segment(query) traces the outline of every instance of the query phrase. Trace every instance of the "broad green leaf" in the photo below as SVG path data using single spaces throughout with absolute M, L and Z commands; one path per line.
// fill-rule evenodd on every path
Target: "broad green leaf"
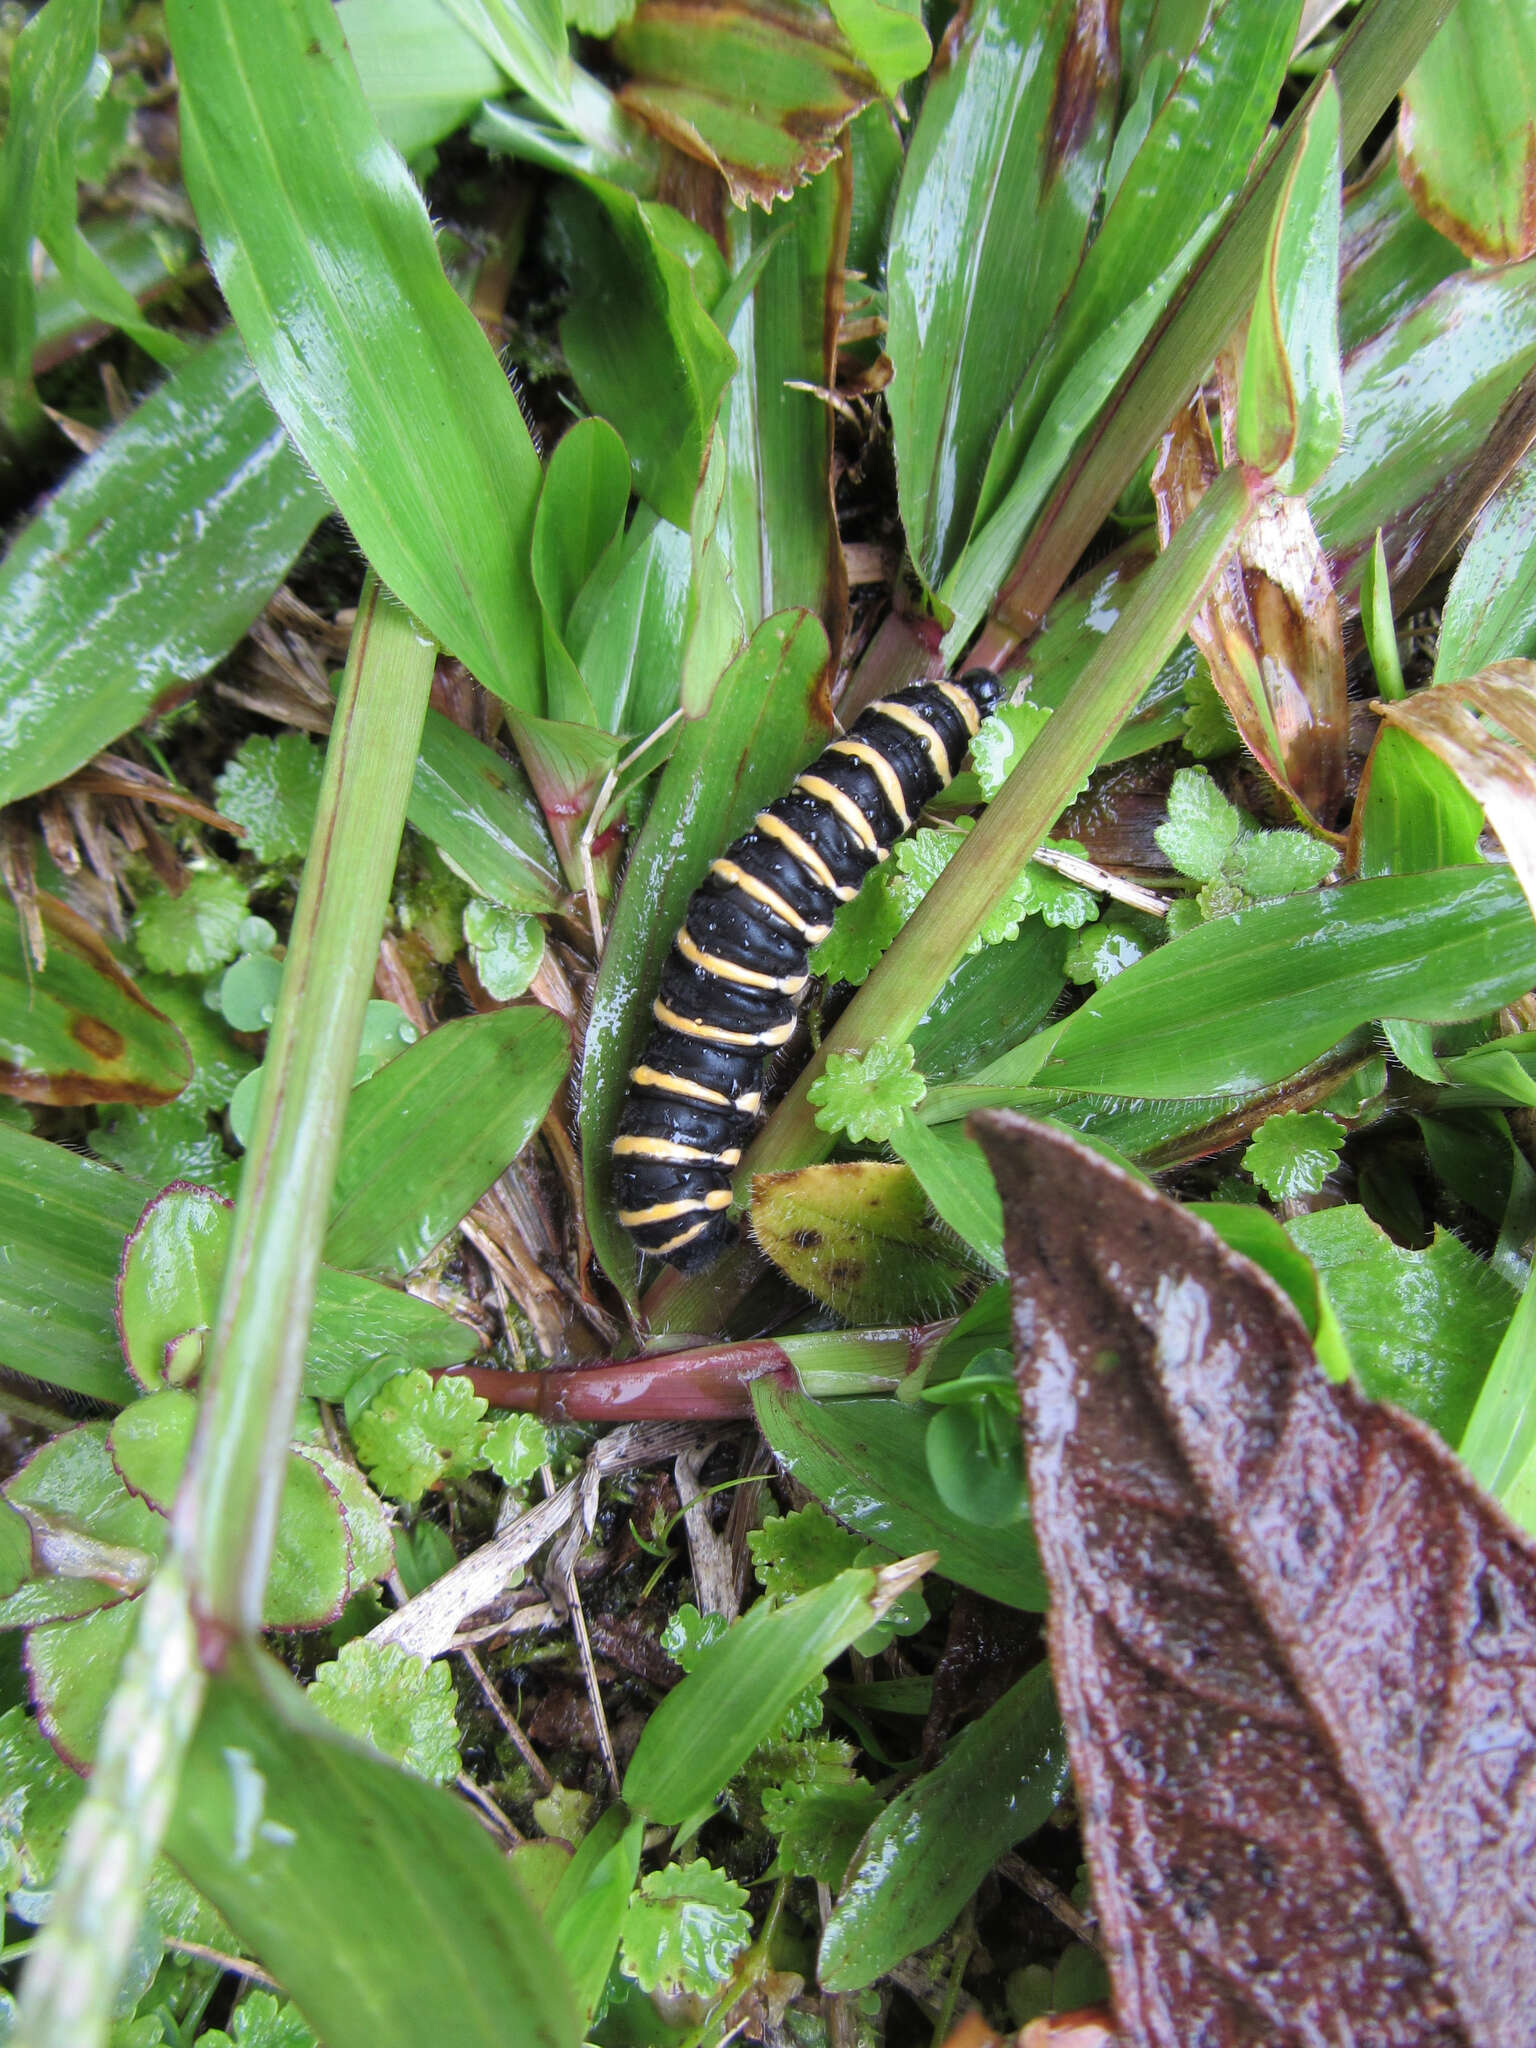
M 30 1685 L 40 1724 L 63 1760 L 82 1771 L 94 1758 L 103 1722 L 137 1623 L 139 1602 L 125 1600 L 96 1612 L 34 1628 L 28 1632 L 25 1655 Z
M 747 633 L 773 612 L 800 606 L 822 618 L 834 659 L 840 649 L 846 613 L 846 575 L 832 501 L 833 411 L 818 393 L 835 386 L 850 196 L 849 168 L 841 158 L 766 217 L 755 207 L 731 216 L 731 242 L 737 295 L 749 276 L 756 280 L 726 329 L 738 365 L 724 392 L 717 431 L 725 464 L 724 488 L 714 533 Z
M 676 710 L 691 566 L 690 535 L 644 505 L 632 519 L 626 536 L 578 594 L 568 624 L 569 645 L 605 730 L 639 736 L 650 734 Z
M 503 89 L 504 73 L 481 43 L 435 0 L 338 0 L 337 15 L 366 99 L 385 136 L 409 159 L 463 126 L 486 99 Z
M 1321 1111 L 1287 1111 L 1271 1116 L 1260 1125 L 1242 1160 L 1245 1169 L 1276 1202 L 1316 1193 L 1337 1165 L 1346 1134 L 1338 1120 Z
M 128 1368 L 146 1391 L 183 1384 L 199 1367 L 202 1350 L 201 1337 L 213 1323 L 230 1238 L 232 1203 L 208 1189 L 173 1185 L 152 1198 L 124 1246 L 117 1295 L 118 1319 Z
M 1275 212 L 1247 341 L 1236 414 L 1236 446 L 1240 457 L 1273 476 L 1277 489 L 1302 495 L 1319 479 L 1338 451 L 1344 422 L 1337 315 L 1340 225 L 1340 101 L 1331 75 L 1309 109 Z
M 1397 138 L 1398 167 L 1420 213 L 1468 255 L 1481 262 L 1500 263 L 1536 255 L 1536 196 L 1532 189 L 1532 166 L 1536 159 L 1536 14 L 1525 0 L 1465 0 L 1444 23 L 1405 86 Z
M 952 567 L 971 524 L 994 437 L 1054 312 L 1078 268 L 1108 156 L 1118 85 L 1116 41 L 1104 9 L 1076 0 L 988 0 L 971 11 L 952 58 L 932 80 L 909 148 L 890 233 L 888 350 L 895 374 L 889 395 L 903 517 L 912 558 L 932 586 Z
M 1339 313 L 1341 346 L 1346 355 L 1412 307 L 1446 277 L 1468 264 L 1453 244 L 1426 223 L 1416 211 L 1399 178 L 1394 154 L 1389 151 L 1344 197 L 1341 232 Z
M 624 1778 L 623 1796 L 629 1807 L 662 1824 L 678 1824 L 703 1815 L 758 1745 L 773 1736 L 797 1695 L 880 1616 L 888 1602 L 884 1574 L 858 1569 L 844 1572 L 828 1584 L 777 1607 L 764 1600 L 702 1652 L 688 1674 L 651 1714 Z
M 122 328 L 150 355 L 169 364 L 186 353 L 186 344 L 145 321 L 132 294 L 119 282 L 77 226 L 75 138 L 92 99 L 89 82 L 97 51 L 100 0 L 51 0 L 20 30 L 10 55 L 7 126 L 0 163 L 0 414 L 9 424 L 36 413 L 29 368 L 36 328 L 36 298 L 31 259 L 32 240 L 41 239 L 76 298 L 94 315 Z
M 848 41 L 887 95 L 894 95 L 902 84 L 927 69 L 932 47 L 922 21 L 922 12 L 917 0 L 830 0 L 833 14 Z
M 1478 862 L 1478 844 L 1483 822 L 1481 805 L 1464 789 L 1452 770 L 1403 729 L 1385 724 L 1377 730 L 1358 796 L 1351 830 L 1358 838 L 1357 873 L 1367 878 L 1379 875 L 1419 873 Z
M 527 563 L 540 468 L 513 394 L 486 338 L 443 274 L 422 196 L 376 128 L 327 0 L 291 0 L 256 11 L 225 0 L 173 0 L 166 12 L 179 79 L 184 172 L 214 268 L 271 402 L 382 578 L 430 631 L 492 689 L 526 713 L 540 710 L 534 598 Z
M 724 0 L 704 11 L 671 0 L 644 0 L 614 37 L 613 50 L 631 76 L 619 94 L 621 105 L 640 116 L 660 137 L 721 170 L 735 204 L 771 206 L 831 160 L 841 129 L 879 90 L 827 11 L 785 0 Z
M 565 903 L 556 857 L 541 811 L 519 766 L 436 711 L 428 710 L 408 806 L 408 820 L 437 847 L 477 894 L 517 911 L 540 912 L 558 909 Z
M 1299 0 L 1218 0 L 1202 38 L 1172 80 L 1138 150 L 1126 168 L 1071 290 L 1010 406 L 990 455 L 975 526 L 978 532 L 1013 486 L 1026 453 L 1069 375 L 1080 377 L 1079 360 L 1086 351 L 1103 352 L 1103 338 L 1150 292 L 1165 303 L 1175 280 L 1166 273 L 1187 271 L 1202 235 L 1239 192 L 1275 108 L 1299 17 Z M 1087 415 L 1078 415 L 1079 429 L 1099 406 L 1097 395 Z
M 609 1807 L 583 1838 L 559 1879 L 545 1915 L 550 1937 L 573 1986 L 583 2018 L 590 2018 L 602 1995 L 619 1942 L 625 1912 L 637 1873 L 644 1831 L 644 1820 L 631 1815 L 621 1802 Z
M 778 794 L 827 736 L 818 689 L 828 648 L 821 624 L 803 612 L 767 619 L 722 679 L 705 718 L 686 722 L 631 854 L 597 981 L 586 1039 L 581 1115 L 587 1220 L 603 1270 L 622 1288 L 635 1272 L 635 1254 L 613 1220 L 609 1194 L 608 1149 L 628 1076 L 649 1025 L 649 1007 L 671 937 L 709 864 L 763 803 Z
M 563 1971 L 497 1847 L 460 1803 L 335 1735 L 282 1671 L 257 1651 L 237 1650 L 211 1687 L 188 1757 L 166 1846 L 174 1860 L 274 1974 L 330 2048 L 379 2048 L 380 2042 L 436 2039 L 450 2013 L 456 2048 L 572 2048 L 580 2035 Z
M 0 1265 L 0 1354 L 9 1370 L 115 1405 L 133 1397 L 133 1385 L 122 1363 L 115 1313 L 115 1285 L 125 1237 L 142 1209 L 143 1190 L 111 1171 L 61 1147 L 0 1124 L 0 1240 L 8 1249 Z
M 322 1266 L 318 1275 L 314 1311 L 304 1369 L 304 1391 L 320 1399 L 340 1400 L 361 1372 L 385 1358 L 396 1358 L 409 1367 L 430 1371 L 472 1358 L 483 1346 L 477 1331 L 414 1295 L 352 1273 Z
M 26 935 L 9 895 L 0 898 L 0 1093 L 23 1101 L 61 1106 L 117 1102 L 152 1106 L 175 1098 L 191 1079 L 192 1059 L 180 1031 L 149 1002 L 121 969 L 94 928 L 64 904 L 42 894 L 35 900 L 47 949 L 47 963 L 39 970 L 31 956 Z
M 889 1140 L 898 1157 L 913 1171 L 934 1211 L 976 1257 L 1000 1274 L 1004 1272 L 1001 1209 L 988 1166 L 979 1146 L 955 1125 L 943 1131 L 926 1126 L 908 1111 L 900 1119 Z
M 723 262 L 710 237 L 670 209 L 596 180 L 586 186 L 571 184 L 557 193 L 553 221 L 557 252 L 572 286 L 572 301 L 560 324 L 561 346 L 583 399 L 618 430 L 633 466 L 635 488 L 658 512 L 678 526 L 687 526 L 714 415 L 735 358 L 709 313 L 725 283 Z
M 351 1093 L 323 1255 L 331 1266 L 406 1274 L 417 1267 L 520 1153 L 544 1117 L 571 1059 L 568 1032 L 559 1017 L 535 1004 L 441 1024 Z
M 287 1629 L 316 1627 L 338 1618 L 348 1590 L 349 1537 L 338 1491 L 318 1465 L 297 1451 L 290 1452 L 285 1470 L 272 1565 L 262 1612 L 267 1626 Z M 169 1515 L 191 1447 L 197 1406 L 193 1396 L 174 1388 L 129 1405 L 113 1424 L 109 1440 L 111 1458 L 125 1485 L 163 1514 Z
M 870 1827 L 822 1937 L 817 1978 L 826 1991 L 849 1992 L 868 1984 L 945 1932 L 1002 1853 L 1042 1827 L 1068 1788 L 1066 1751 L 1047 1666 L 1041 1663 L 953 1741 L 940 1764 L 901 1793 Z
M 278 584 L 327 507 L 261 395 L 237 334 L 229 333 L 199 351 L 128 417 L 17 536 L 0 570 L 0 800 L 13 801 L 62 779 L 143 717 L 167 689 L 204 673 L 240 639 Z
M 1046 1590 L 1029 1525 L 989 1532 L 953 1517 L 938 1499 L 927 1469 L 923 1443 L 929 1417 L 917 1408 L 892 1401 L 848 1400 L 820 1404 L 763 1379 L 753 1389 L 754 1408 L 765 1437 L 786 1470 L 836 1517 L 874 1543 L 899 1554 L 931 1548 L 939 1552 L 938 1574 L 1005 1604 L 1040 1613 L 1046 1607 Z
M 166 1523 L 148 1506 L 128 1492 L 110 1457 L 109 1425 L 97 1421 L 70 1430 L 44 1444 L 6 1484 L 5 1495 L 12 1505 L 44 1524 L 75 1530 L 93 1539 L 96 1544 L 157 1557 L 166 1542 Z
M 1354 352 L 1344 367 L 1344 407 L 1350 430 L 1345 446 L 1308 498 L 1308 509 L 1331 563 L 1336 584 L 1351 590 L 1381 528 L 1394 584 L 1433 514 L 1449 495 L 1466 462 L 1486 441 L 1500 410 L 1536 361 L 1536 262 L 1486 272 L 1467 271 L 1450 277 Z
M 239 934 L 249 912 L 248 890 L 237 873 L 210 861 L 194 865 L 178 893 L 160 888 L 144 895 L 133 919 L 133 938 L 140 956 L 152 971 L 167 975 L 205 974 L 232 961 L 239 949 Z
M 1319 1057 L 1356 1027 L 1382 1015 L 1436 1022 L 1475 1017 L 1515 999 L 1536 981 L 1536 929 L 1516 880 L 1506 871 L 1459 868 L 1363 881 L 1270 904 L 1202 927 L 1161 948 L 1101 988 L 1069 1019 L 1039 1075 L 1043 1084 L 1106 1093 L 1177 1097 L 1267 1086 Z
M 532 546 L 533 579 L 542 609 L 546 694 L 552 717 L 596 724 L 594 703 L 567 646 L 568 619 L 577 594 L 622 536 L 630 493 L 630 464 L 622 440 L 603 419 L 579 420 L 564 433 L 550 457 L 536 514 Z
M 1528 1533 L 1536 1532 L 1536 1469 L 1532 1463 L 1536 1445 L 1536 1377 L 1531 1370 L 1533 1341 L 1536 1337 L 1536 1285 L 1528 1279 L 1487 1373 L 1458 1447 L 1472 1477 L 1496 1495 Z
M 1291 1237 L 1315 1266 L 1346 1341 L 1353 1368 L 1368 1395 L 1406 1408 L 1456 1446 L 1460 1441 L 1518 1299 L 1506 1281 L 1449 1233 L 1437 1230 L 1430 1248 L 1413 1252 L 1396 1245 L 1359 1207 L 1352 1205 L 1294 1218 L 1287 1226 Z
M 1528 453 L 1503 487 L 1487 505 L 1474 526 L 1443 606 L 1435 665 L 1435 682 L 1453 681 L 1473 675 L 1493 661 L 1536 656 L 1536 455 Z

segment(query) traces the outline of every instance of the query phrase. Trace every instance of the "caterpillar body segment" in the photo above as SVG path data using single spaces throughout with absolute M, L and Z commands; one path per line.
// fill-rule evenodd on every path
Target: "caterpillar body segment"
M 761 1107 L 764 1061 L 792 1035 L 812 949 L 826 937 L 839 903 L 853 899 L 869 872 L 911 828 L 925 805 L 957 774 L 979 725 L 1001 699 L 1001 684 L 990 670 L 973 670 L 960 678 L 913 685 L 871 705 L 717 861 L 692 899 L 664 966 L 653 1013 L 657 1025 L 634 1069 L 614 1141 L 613 1180 L 619 1219 L 641 1249 L 689 1273 L 710 1264 L 736 1234 L 729 1217 L 732 1173 Z

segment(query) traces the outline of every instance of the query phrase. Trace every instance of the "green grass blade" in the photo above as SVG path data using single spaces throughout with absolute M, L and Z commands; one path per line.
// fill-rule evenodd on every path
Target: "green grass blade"
M 330 2048 L 372 2048 L 450 2038 L 457 2048 L 574 2048 L 581 2035 L 564 1971 L 505 1859 L 468 1810 L 445 1791 L 410 1776 L 336 1733 L 305 1700 L 286 1672 L 255 1648 L 240 1648 L 214 1681 L 191 1749 L 167 1847 L 174 1859 L 280 1981 Z
M 11 802 L 60 780 L 148 713 L 161 694 L 212 667 L 248 629 L 327 508 L 264 399 L 237 334 L 228 333 L 199 351 L 123 422 L 18 535 L 0 570 L 0 803 Z
M 895 373 L 889 396 L 903 517 L 912 558 L 932 586 L 951 568 L 970 525 L 994 438 L 1054 310 L 1078 268 L 1108 156 L 1119 79 L 1114 39 L 1103 11 L 1071 0 L 994 0 L 971 11 L 951 60 L 932 78 L 908 152 L 890 235 L 888 351 Z
M 228 0 L 173 0 L 166 13 L 180 79 L 184 171 L 214 269 L 272 404 L 381 576 L 444 645 L 460 656 L 484 684 L 528 714 L 542 710 L 537 611 L 528 562 L 540 467 L 512 391 L 489 343 L 442 273 L 428 213 L 402 162 L 379 134 L 327 0 L 280 0 L 256 9 Z
M 137 1392 L 123 1365 L 115 1316 L 115 1284 L 124 1241 L 143 1205 L 143 1190 L 122 1176 L 65 1149 L 0 1125 L 0 1240 L 8 1251 L 0 1270 L 0 1355 L 8 1369 L 113 1404 L 129 1401 Z
M 916 1574 L 905 1562 L 881 1572 L 850 1568 L 828 1583 L 777 1606 L 763 1601 L 700 1653 L 688 1673 L 650 1716 L 624 1778 L 623 1797 L 629 1806 L 653 1820 L 676 1825 L 703 1815 L 751 1754 L 779 1728 L 796 1696 L 873 1624 Z
M 523 1149 L 542 1121 L 571 1060 L 568 1033 L 560 1018 L 536 1005 L 524 1005 L 442 1024 L 352 1092 L 323 1254 L 329 1266 L 407 1274 L 420 1264 Z
M 1294 897 L 1200 927 L 1143 959 L 1095 992 L 1068 1021 L 1039 1072 L 1040 1083 L 1101 1093 L 1177 1097 L 1262 1087 L 1302 1068 L 1358 1026 L 1383 1016 L 1435 1021 L 1475 1018 L 1516 999 L 1536 981 L 1536 926 L 1517 882 L 1507 870 L 1459 868 L 1434 873 L 1373 879 Z
M 426 704 L 435 651 L 399 606 L 372 583 L 364 591 L 330 740 L 315 832 L 296 907 L 277 1012 L 269 1035 L 262 1086 L 236 1210 L 233 1245 L 202 1378 L 202 1454 L 178 1508 L 178 1528 L 190 1551 L 200 1607 L 210 1624 L 230 1632 L 259 1627 L 275 1510 L 297 1396 L 345 1110 Z
M 145 998 L 117 963 L 94 927 L 54 898 L 40 895 L 35 904 L 48 955 L 40 969 L 32 956 L 22 923 L 9 897 L 0 897 L 0 1066 L 6 1094 L 26 1101 L 64 1106 L 119 1102 L 152 1106 L 173 1100 L 192 1079 L 192 1057 L 181 1031 Z
M 1452 681 L 1470 676 L 1493 661 L 1529 657 L 1536 653 L 1536 456 L 1528 455 L 1503 490 L 1491 501 L 1476 524 L 1445 600 L 1435 664 L 1435 681 Z
M 181 1562 L 173 1556 L 162 1566 L 137 1605 L 135 1634 L 102 1733 L 88 1790 L 71 1823 L 55 1887 L 53 1911 L 23 1975 L 15 2048 L 103 2048 L 113 2016 L 119 1980 L 141 1925 L 145 1885 L 169 1820 L 182 1761 L 203 1699 L 206 1676 L 197 1657 L 189 1590 Z
M 1516 0 L 1511 4 L 1459 6 L 1434 39 L 1404 89 L 1398 148 L 1399 163 L 1420 214 L 1477 261 L 1498 264 L 1536 254 L 1536 212 L 1532 204 L 1531 167 L 1536 147 L 1536 13 Z
M 823 1934 L 817 1978 L 824 1990 L 843 1993 L 860 1989 L 945 1932 L 1001 1854 L 1042 1827 L 1067 1788 L 1070 1774 L 1048 1666 L 1041 1663 L 953 1742 L 940 1763 L 897 1796 L 865 1835 L 845 1888 Z

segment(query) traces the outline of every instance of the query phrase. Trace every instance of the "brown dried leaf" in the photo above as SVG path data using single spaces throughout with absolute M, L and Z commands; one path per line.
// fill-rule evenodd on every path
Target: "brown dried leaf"
M 1423 690 L 1406 700 L 1380 706 L 1383 718 L 1407 732 L 1444 762 L 1484 809 L 1488 822 L 1498 835 L 1526 895 L 1536 913 L 1536 661 L 1515 659 L 1490 665 L 1471 678 Z M 1491 719 L 1511 737 L 1503 738 L 1480 721 L 1478 712 Z
M 1303 499 L 1275 494 L 1260 507 L 1189 631 L 1248 748 L 1273 780 L 1323 829 L 1331 832 L 1345 796 L 1348 716 L 1341 617 L 1325 559 Z M 1203 403 L 1198 397 L 1166 434 L 1153 480 L 1160 536 L 1164 546 L 1214 481 L 1218 466 Z
M 1128 2048 L 1288 2048 L 1330 2043 L 1518 2048 L 1536 2038 L 1536 1554 L 1440 1443 L 1408 1418 L 1323 1378 L 1295 1313 L 1266 1279 L 1185 1211 L 1049 1127 L 1001 1114 L 976 1120 L 1004 1201 L 1035 1527 L 1052 1589 L 1051 1655 L 1080 1797 L 1121 2034 Z

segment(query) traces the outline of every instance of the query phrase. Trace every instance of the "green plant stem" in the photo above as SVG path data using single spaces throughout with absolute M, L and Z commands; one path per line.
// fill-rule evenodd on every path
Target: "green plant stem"
M 1080 446 L 1006 578 L 974 654 L 977 661 L 998 666 L 1016 644 L 1031 634 L 1168 419 L 1184 404 L 1250 304 L 1258 284 L 1270 221 L 1321 85 L 1320 79 L 1293 112 L 1282 133 L 1257 164 L 1241 196 Z M 1368 0 L 1337 51 L 1332 69 L 1340 93 L 1342 151 L 1345 164 L 1360 149 L 1449 12 L 1454 0 Z
M 803 1166 L 827 1157 L 834 1140 L 816 1126 L 807 1093 L 832 1052 L 866 1051 L 878 1041 L 901 1042 L 910 1034 L 961 961 L 992 907 L 1013 884 L 1182 635 L 1263 494 L 1262 480 L 1237 467 L 1221 474 L 1155 566 L 1134 586 L 1121 617 L 1085 667 L 1076 685 L 826 1038 L 752 1148 L 737 1180 L 738 1193 L 749 1188 L 751 1175 Z M 661 1282 L 645 1306 L 664 1325 L 706 1330 L 734 1304 L 746 1279 L 746 1260 L 738 1257 L 734 1277 L 722 1280 L 720 1267 L 692 1282 Z
M 149 1873 L 170 1819 L 185 1753 L 201 1707 L 207 1674 L 200 1663 L 187 1581 L 180 1559 L 172 1552 L 141 1599 L 135 1634 L 109 1708 L 88 1790 L 69 1828 L 56 1887 L 53 1915 L 37 1939 L 23 1976 L 15 2048 L 100 2048 L 107 2038 L 119 1983 L 140 1927 Z
M 363 593 L 330 738 L 314 836 L 305 866 L 235 1215 L 230 1255 L 208 1351 L 193 1459 L 175 1510 L 174 1530 L 187 1556 L 206 1657 L 217 1658 L 220 1638 L 258 1629 L 344 1117 L 428 699 L 434 651 L 409 616 L 371 577 Z

